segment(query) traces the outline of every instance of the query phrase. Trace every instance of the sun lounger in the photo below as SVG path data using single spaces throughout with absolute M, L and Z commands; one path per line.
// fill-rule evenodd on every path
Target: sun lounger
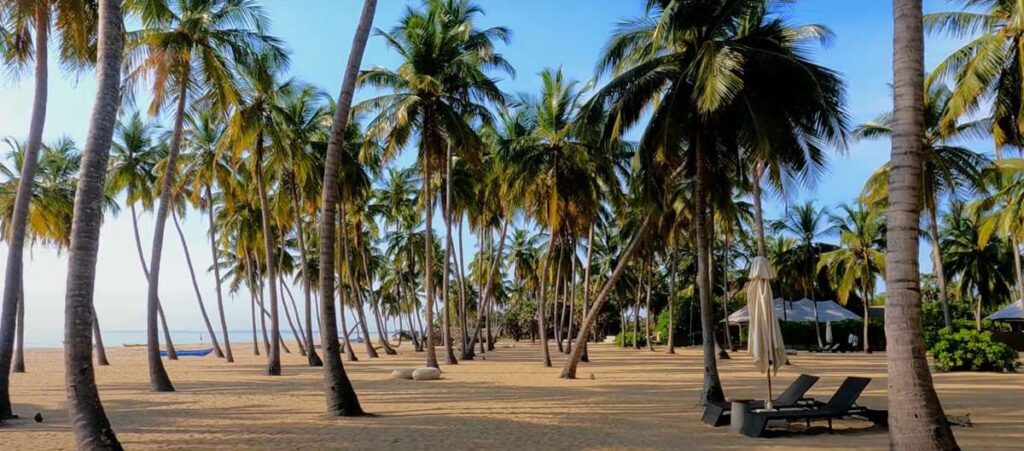
M 775 408 L 804 406 L 809 407 L 814 405 L 813 399 L 803 397 L 820 378 L 805 374 L 801 374 L 784 392 L 773 401 Z M 707 405 L 701 420 L 705 423 L 717 427 L 723 426 L 730 423 L 731 402 L 714 402 Z M 749 401 L 750 409 L 763 409 L 765 404 L 763 400 Z
M 887 411 L 873 410 L 856 405 L 856 401 L 870 382 L 870 378 L 856 377 L 848 377 L 837 390 L 827 403 L 815 402 L 812 407 L 784 408 L 769 412 L 761 412 L 753 411 L 747 414 L 740 432 L 749 437 L 763 437 L 769 420 L 785 420 L 789 422 L 803 420 L 807 422 L 808 428 L 813 420 L 827 420 L 830 433 L 832 432 L 832 420 L 850 417 L 860 418 L 882 425 L 886 425 Z
M 177 350 L 176 353 L 179 357 L 203 357 L 209 354 L 213 351 L 213 348 L 206 348 L 208 349 L 184 350 Z M 166 357 L 167 355 L 167 351 L 161 350 L 159 355 Z

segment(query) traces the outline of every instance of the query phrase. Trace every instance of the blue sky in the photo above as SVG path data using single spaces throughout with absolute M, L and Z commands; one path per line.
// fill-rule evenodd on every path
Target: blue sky
M 481 26 L 507 25 L 513 32 L 512 43 L 501 51 L 517 70 L 516 78 L 502 76 L 501 87 L 509 92 L 532 92 L 538 87 L 537 73 L 547 67 L 561 67 L 572 79 L 591 79 L 595 60 L 617 21 L 643 13 L 643 0 L 477 0 L 487 12 Z M 848 111 L 855 125 L 890 109 L 891 51 L 892 29 L 891 0 L 803 0 L 788 8 L 785 14 L 792 23 L 816 23 L 828 26 L 836 34 L 829 47 L 814 52 L 816 60 L 842 74 L 848 87 Z M 270 32 L 284 39 L 292 53 L 291 74 L 336 96 L 362 2 L 354 0 L 264 0 L 272 20 Z M 132 241 L 130 217 L 125 213 L 106 221 L 101 239 L 96 304 L 102 324 L 107 330 L 137 330 L 143 325 L 145 286 Z M 65 260 L 52 250 L 38 247 L 29 251 L 26 269 L 27 323 L 31 332 L 27 338 L 30 345 L 56 345 L 61 341 Z M 814 200 L 819 206 L 832 206 L 853 199 L 870 173 L 889 158 L 888 141 L 853 143 L 845 154 L 832 159 L 829 171 L 815 188 L 791 195 L 790 201 Z M 51 64 L 49 107 L 44 138 L 48 142 L 66 134 L 80 143 L 84 138 L 94 93 L 92 74 L 70 75 L 57 73 L 57 64 Z M 202 328 L 179 242 L 171 229 L 166 237 L 161 291 L 172 329 L 198 330 Z M 5 80 L 0 85 L 0 135 L 23 139 L 27 131 L 32 92 L 31 77 Z M 184 223 L 190 249 L 200 273 L 212 263 L 205 239 L 205 219 L 193 211 Z M 408 5 L 419 6 L 419 1 L 382 0 L 379 4 L 374 26 L 389 30 Z M 377 38 L 371 38 L 362 66 L 397 66 L 398 57 Z M 242 293 L 227 301 L 229 328 L 242 330 L 248 322 L 248 297 Z M 958 46 L 958 42 L 939 37 L 929 37 L 925 48 L 929 68 Z M 200 286 L 210 309 L 214 300 L 212 275 L 201 274 Z M 145 214 L 139 219 L 147 255 L 153 226 L 151 216 Z M 956 3 L 925 0 L 926 11 L 956 9 Z M 978 142 L 974 149 L 990 153 L 991 145 Z M 774 215 L 784 207 L 779 201 L 768 208 Z M 6 247 L 0 243 L 0 258 L 6 259 Z M 931 268 L 927 259 L 922 259 L 923 268 Z

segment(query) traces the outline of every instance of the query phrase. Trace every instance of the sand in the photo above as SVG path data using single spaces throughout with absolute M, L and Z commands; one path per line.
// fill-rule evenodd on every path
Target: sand
M 699 422 L 701 409 L 695 405 L 701 383 L 700 348 L 681 348 L 677 353 L 625 350 L 606 344 L 591 345 L 592 363 L 581 365 L 578 381 L 557 378 L 564 356 L 553 351 L 554 368 L 539 365 L 539 348 L 532 344 L 503 342 L 483 359 L 444 367 L 443 381 L 420 382 L 389 379 L 393 368 L 421 366 L 425 355 L 412 352 L 407 342 L 397 355 L 345 363 L 365 410 L 377 416 L 365 418 L 339 418 L 323 415 L 322 375 L 297 354 L 284 354 L 282 377 L 263 376 L 264 357 L 251 356 L 251 345 L 235 344 L 237 363 L 228 364 L 212 356 L 167 362 L 177 393 L 150 393 L 143 348 L 112 348 L 107 351 L 113 365 L 96 369 L 104 406 L 120 439 L 127 448 L 210 449 L 553 449 L 884 449 L 887 445 L 887 430 L 861 421 L 839 421 L 832 436 L 819 423 L 807 434 L 792 434 L 770 439 L 749 439 L 724 428 L 713 429 Z M 1024 439 L 1024 374 L 952 373 L 935 375 L 935 383 L 948 414 L 969 415 L 975 427 L 954 429 L 963 449 L 1019 449 Z M 13 374 L 12 388 L 15 411 L 23 417 L 0 426 L 0 450 L 70 449 L 74 444 L 65 408 L 61 349 L 35 349 L 26 353 L 28 374 Z M 846 375 L 864 375 L 873 379 L 860 403 L 873 408 L 886 408 L 886 371 L 884 354 L 800 354 L 777 376 L 783 386 L 802 372 L 823 376 L 810 395 L 826 399 Z M 764 382 L 742 350 L 719 366 L 728 396 L 763 397 Z M 42 424 L 30 419 L 39 411 L 45 417 Z

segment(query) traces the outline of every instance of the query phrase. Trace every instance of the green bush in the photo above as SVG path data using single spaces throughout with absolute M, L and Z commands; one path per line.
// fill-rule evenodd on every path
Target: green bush
M 627 346 L 633 346 L 634 340 L 632 330 L 627 332 L 623 332 L 618 334 L 615 339 L 615 344 L 621 346 L 622 346 L 624 339 Z M 640 347 L 647 345 L 646 338 L 643 333 L 643 331 L 639 331 L 637 339 Z
M 1005 344 L 993 341 L 991 337 L 991 332 L 985 331 L 980 332 L 973 329 L 964 329 L 954 332 L 942 328 L 939 332 L 939 338 L 932 349 L 937 369 L 941 371 L 1014 371 L 1017 363 L 1017 352 Z

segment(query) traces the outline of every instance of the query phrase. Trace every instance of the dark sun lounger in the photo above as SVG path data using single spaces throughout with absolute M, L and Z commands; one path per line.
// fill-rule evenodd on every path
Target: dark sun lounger
M 805 374 L 801 374 L 786 390 L 773 401 L 773 406 L 777 408 L 805 406 L 810 407 L 814 405 L 812 400 L 804 396 L 819 379 L 818 377 Z M 731 402 L 714 402 L 707 405 L 702 418 L 702 422 L 717 427 L 728 425 L 730 421 Z M 761 400 L 756 400 L 749 403 L 751 409 L 763 409 L 765 402 Z
M 832 432 L 832 420 L 849 417 L 861 418 L 882 425 L 887 425 L 887 411 L 873 410 L 856 405 L 856 401 L 870 382 L 870 378 L 856 377 L 848 377 L 837 390 L 830 400 L 826 403 L 815 402 L 813 407 L 807 408 L 796 408 L 782 409 L 770 412 L 751 412 L 747 414 L 741 432 L 745 435 L 751 437 L 764 437 L 766 427 L 769 421 L 776 420 L 796 421 L 805 420 L 809 427 L 812 420 L 827 420 L 830 433 Z

